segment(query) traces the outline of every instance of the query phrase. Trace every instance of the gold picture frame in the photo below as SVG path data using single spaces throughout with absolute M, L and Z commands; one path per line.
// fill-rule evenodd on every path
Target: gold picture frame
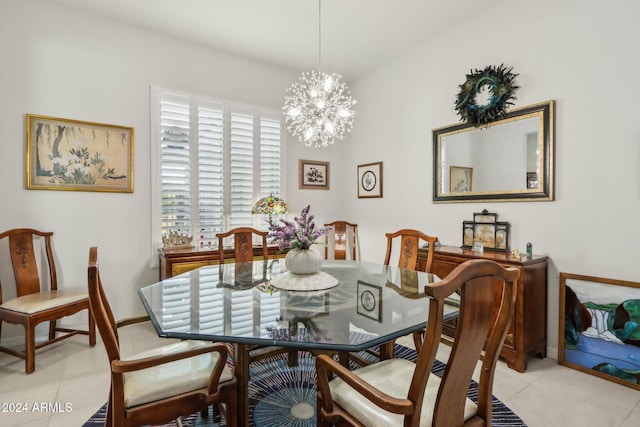
M 26 188 L 34 190 L 55 190 L 133 193 L 133 150 L 134 128 L 128 127 L 37 115 L 26 114 L 27 161 L 26 170 Z
M 309 189 L 330 190 L 330 163 L 322 161 L 302 160 L 299 160 L 299 189 Z
M 559 291 L 558 364 L 563 365 L 640 391 L 640 386 L 637 381 L 637 374 L 640 369 L 640 347 L 638 343 L 638 312 L 637 308 L 640 303 L 640 283 L 629 281 L 559 272 Z
M 450 192 L 452 193 L 469 192 L 473 191 L 473 167 L 450 166 Z

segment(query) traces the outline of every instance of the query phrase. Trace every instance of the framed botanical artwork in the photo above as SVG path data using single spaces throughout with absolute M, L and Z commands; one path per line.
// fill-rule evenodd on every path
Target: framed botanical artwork
M 639 376 L 640 366 L 640 283 L 560 272 L 559 278 L 560 290 L 558 344 L 558 363 L 635 389 L 640 390 Z
M 362 165 L 358 165 L 357 169 L 358 187 L 358 198 L 379 198 L 383 197 L 383 185 L 382 178 L 383 162 L 377 162 Z
M 330 166 L 329 162 L 306 160 L 299 160 L 299 189 L 311 189 L 330 190 Z
M 26 167 L 27 189 L 87 191 L 133 193 L 133 146 L 134 128 L 128 127 L 27 114 L 26 119 L 27 151 L 27 163 Z
M 469 192 L 473 191 L 473 168 L 471 167 L 450 166 L 450 192 Z
M 375 320 L 377 321 L 381 321 L 382 311 L 381 312 L 382 298 L 382 288 L 358 280 L 357 285 L 357 313 Z

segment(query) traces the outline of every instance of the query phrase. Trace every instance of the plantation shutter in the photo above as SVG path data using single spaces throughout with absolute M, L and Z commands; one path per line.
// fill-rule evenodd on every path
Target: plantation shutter
M 260 121 L 260 190 L 259 190 L 261 197 L 271 195 L 280 196 L 281 171 L 281 124 L 279 120 L 262 117 Z
M 161 134 L 161 174 L 162 234 L 167 236 L 170 232 L 191 231 L 190 153 L 190 116 L 189 99 L 185 96 L 163 93 L 161 99 L 160 112 Z
M 224 163 L 223 159 L 224 151 L 224 123 L 223 108 L 221 104 L 212 102 L 202 103 L 198 110 L 198 206 L 199 240 L 208 246 L 216 242 L 215 233 L 224 231 Z
M 158 143 L 153 149 L 156 161 L 158 180 L 153 182 L 154 220 L 154 243 L 173 233 L 191 236 L 194 247 L 217 247 L 216 233 L 238 227 L 258 227 L 260 218 L 251 214 L 252 205 L 260 198 L 271 194 L 282 197 L 282 124 L 281 112 L 240 105 L 154 88 L 152 92 L 153 104 L 152 121 Z
M 253 117 L 250 115 L 232 112 L 230 123 L 230 199 L 229 225 L 231 229 L 253 223 L 251 211 L 254 202 L 253 180 L 254 174 L 254 156 Z

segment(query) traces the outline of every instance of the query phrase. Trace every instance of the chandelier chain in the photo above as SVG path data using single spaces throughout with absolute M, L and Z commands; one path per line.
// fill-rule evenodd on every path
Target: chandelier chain
M 319 33 L 318 40 L 318 70 L 320 73 L 322 62 L 322 28 L 321 24 L 322 16 L 322 10 L 321 6 L 322 0 L 318 0 L 318 35 Z
M 352 131 L 354 112 L 352 108 L 357 101 L 353 100 L 345 83 L 340 82 L 341 76 L 337 74 L 326 74 L 321 71 L 322 63 L 322 1 L 318 0 L 318 70 L 305 73 L 303 72 L 298 82 L 293 84 L 286 92 L 284 110 L 287 129 L 302 142 L 307 146 L 320 147 L 326 147 L 333 144 L 336 139 L 343 139 L 346 133 Z

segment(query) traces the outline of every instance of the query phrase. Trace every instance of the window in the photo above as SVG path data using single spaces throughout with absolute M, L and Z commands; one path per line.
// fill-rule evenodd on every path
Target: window
M 216 233 L 240 226 L 256 226 L 256 220 L 251 213 L 252 206 L 259 198 L 269 195 L 282 196 L 283 181 L 283 125 L 280 111 L 241 105 L 162 89 L 152 88 L 152 156 L 155 160 L 153 168 L 156 178 L 152 182 L 154 241 L 160 243 L 161 237 L 173 232 L 193 236 L 193 246 L 217 245 Z

